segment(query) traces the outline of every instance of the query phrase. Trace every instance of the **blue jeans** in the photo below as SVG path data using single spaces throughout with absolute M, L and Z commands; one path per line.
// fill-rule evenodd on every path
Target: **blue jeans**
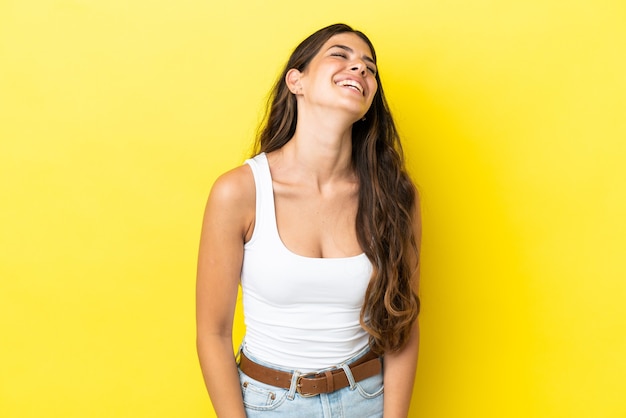
M 379 418 L 383 416 L 383 377 L 382 373 L 355 383 L 348 367 L 344 367 L 348 376 L 351 386 L 337 390 L 331 393 L 316 395 L 312 397 L 303 397 L 296 392 L 296 382 L 300 372 L 287 369 L 261 361 L 248 354 L 244 346 L 243 350 L 246 356 L 255 363 L 294 374 L 290 389 L 284 389 L 256 381 L 239 370 L 240 382 L 247 418 L 265 418 L 274 417 L 297 418 Z M 337 367 L 348 365 L 367 353 L 366 349 L 342 363 Z

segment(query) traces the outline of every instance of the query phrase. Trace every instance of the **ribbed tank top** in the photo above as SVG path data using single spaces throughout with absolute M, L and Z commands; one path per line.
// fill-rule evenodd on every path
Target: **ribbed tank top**
M 246 333 L 244 340 L 247 351 L 256 358 L 276 365 L 305 372 L 317 370 L 335 365 L 359 352 L 368 344 L 368 335 L 360 325 L 359 318 L 365 292 L 373 271 L 371 263 L 365 254 L 340 258 L 314 258 L 298 255 L 286 248 L 279 235 L 276 220 L 272 179 L 266 155 L 262 153 L 245 162 L 252 168 L 256 190 L 256 215 L 254 231 L 250 240 L 245 244 L 241 280 Z

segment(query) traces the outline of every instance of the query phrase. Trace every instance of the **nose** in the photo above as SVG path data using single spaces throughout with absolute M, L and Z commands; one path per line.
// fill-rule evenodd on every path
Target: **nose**
M 365 75 L 367 74 L 365 62 L 364 64 L 363 60 L 358 60 L 354 62 L 350 68 L 353 71 L 357 71 L 361 73 L 361 75 Z

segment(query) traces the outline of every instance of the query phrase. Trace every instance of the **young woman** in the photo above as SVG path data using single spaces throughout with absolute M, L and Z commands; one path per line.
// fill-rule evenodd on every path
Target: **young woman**
M 410 402 L 418 352 L 418 268 L 421 222 L 416 190 L 405 170 L 400 142 L 380 83 L 374 48 L 366 35 L 343 24 L 335 24 L 319 30 L 303 41 L 294 51 L 272 91 L 267 114 L 259 136 L 256 156 L 245 164 L 226 173 L 216 181 L 209 196 L 202 229 L 197 280 L 197 346 L 205 383 L 218 417 L 407 417 Z M 246 332 L 238 362 L 233 354 L 231 334 L 238 287 L 242 286 Z

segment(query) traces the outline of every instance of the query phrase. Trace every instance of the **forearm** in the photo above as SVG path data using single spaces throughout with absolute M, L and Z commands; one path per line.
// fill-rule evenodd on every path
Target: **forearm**
M 235 358 L 233 354 L 232 341 L 230 337 L 214 335 L 199 336 L 197 340 L 197 348 L 204 380 L 215 411 L 218 417 L 235 418 L 245 418 L 244 408 Z
M 408 414 L 412 395 L 419 348 L 419 325 L 416 321 L 409 340 L 404 348 L 398 352 L 385 354 L 384 361 L 384 418 L 406 418 Z

